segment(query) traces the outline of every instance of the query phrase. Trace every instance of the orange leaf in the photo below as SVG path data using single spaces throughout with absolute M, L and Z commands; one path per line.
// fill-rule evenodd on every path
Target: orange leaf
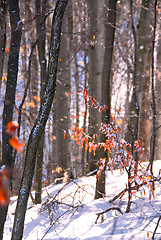
M 36 96 L 33 96 L 33 99 L 37 100 L 35 101 L 40 101 L 40 97 Z
M 120 127 L 117 127 L 117 129 L 121 135 L 121 131 Z
M 9 48 L 5 48 L 5 52 L 8 53 L 9 52 Z
M 64 140 L 66 137 L 66 130 L 64 130 Z
M 56 167 L 56 170 L 54 172 L 60 173 L 62 170 L 62 168 L 60 167 Z
M 4 166 L 6 168 L 1 168 L 0 171 L 0 207 L 2 207 L 6 206 L 9 202 L 9 173 L 8 169 Z
M 53 139 L 54 140 L 56 140 L 56 136 L 54 134 Z
M 19 127 L 19 124 L 15 121 L 11 121 L 13 122 L 8 122 L 7 127 L 7 131 L 10 136 L 15 137 L 16 133 L 16 131 Z
M 116 122 L 117 125 L 121 125 L 123 123 L 123 119 L 121 118 L 122 119 L 118 119 Z
M 24 147 L 24 143 L 20 143 L 17 137 L 12 137 L 14 138 L 11 138 L 9 142 L 11 146 L 17 150 L 17 151 L 21 152 L 22 151 Z
M 113 114 L 111 114 L 111 119 L 113 122 Z
M 72 134 L 70 135 L 71 139 L 74 139 L 74 135 Z
M 27 105 L 32 108 L 35 108 L 35 105 L 32 99 L 31 102 L 27 103 L 26 105 Z

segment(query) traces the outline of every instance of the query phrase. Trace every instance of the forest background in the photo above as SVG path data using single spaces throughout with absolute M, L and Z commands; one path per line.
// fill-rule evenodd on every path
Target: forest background
M 129 197 L 127 211 L 130 211 L 130 194 L 133 189 L 133 182 L 138 187 L 137 177 L 138 173 L 138 162 L 149 161 L 147 172 L 153 176 L 153 161 L 161 158 L 161 117 L 160 113 L 161 67 L 161 29 L 160 25 L 161 11 L 160 1 L 154 0 L 133 0 L 129 1 L 107 0 L 70 1 L 65 0 L 51 1 L 25 1 L 1 1 L 0 28 L 1 37 L 0 42 L 0 78 L 1 138 L 0 142 L 1 164 L 9 167 L 11 195 L 19 194 L 12 239 L 22 239 L 25 214 L 29 193 L 32 197 L 31 190 L 35 190 L 34 204 L 41 203 L 41 192 L 43 187 L 63 179 L 67 181 L 72 178 L 77 178 L 97 171 L 95 198 L 105 197 L 105 183 L 106 169 L 120 168 L 127 171 L 129 179 L 128 185 Z M 23 151 L 19 153 L 18 142 L 12 147 L 10 143 L 10 137 L 7 131 L 7 123 L 16 120 L 19 124 L 17 135 L 21 142 L 26 143 Z M 2 218 L 0 222 L 0 238 L 2 240 L 4 223 L 6 218 L 8 206 L 0 208 Z

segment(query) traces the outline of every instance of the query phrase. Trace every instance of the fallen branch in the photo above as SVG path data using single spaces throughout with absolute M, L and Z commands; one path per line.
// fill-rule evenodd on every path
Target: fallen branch
M 117 210 L 118 211 L 123 215 L 123 213 L 119 207 L 111 207 L 99 213 L 97 213 L 97 218 L 95 222 L 96 225 L 97 223 L 97 222 L 100 216 L 109 211 L 113 210 Z

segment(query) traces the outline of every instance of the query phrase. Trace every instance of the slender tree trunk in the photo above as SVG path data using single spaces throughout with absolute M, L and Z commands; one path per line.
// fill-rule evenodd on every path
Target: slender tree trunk
M 137 84 L 137 59 L 138 61 L 137 54 L 137 42 L 136 29 L 134 24 L 133 5 L 133 0 L 130 0 L 130 7 L 131 25 L 134 42 L 134 64 L 133 77 L 132 81 L 133 85 L 132 99 L 130 105 L 130 123 L 129 128 L 131 132 L 131 142 L 130 142 L 132 146 L 131 151 L 132 155 L 133 155 L 136 162 L 134 173 L 135 174 L 137 169 L 138 157 L 138 155 L 136 151 L 134 155 L 134 142 L 138 139 L 138 132 L 139 114 L 139 107 L 136 88 Z M 131 164 L 128 169 L 128 192 L 128 201 L 126 209 L 126 213 L 130 211 L 131 201 L 131 184 L 130 180 L 131 176 Z
M 21 39 L 22 29 L 22 24 L 20 21 L 19 10 L 18 1 L 16 0 L 8 0 L 10 17 L 11 31 L 11 43 L 9 53 L 8 67 L 7 80 L 5 98 L 4 103 L 3 116 L 2 137 L 2 164 L 7 165 L 10 169 L 13 168 L 12 153 L 13 149 L 9 143 L 9 137 L 6 131 L 7 123 L 10 121 L 12 121 L 15 102 L 15 98 L 17 82 L 18 69 L 19 51 Z M 3 230 L 7 212 L 8 208 L 8 206 L 1 208 L 0 227 L 0 239 L 2 239 L 3 235 Z
M 138 26 L 137 41 L 138 41 L 137 48 L 137 59 L 138 57 L 137 65 L 136 86 L 137 95 L 139 107 L 140 108 L 139 117 L 138 136 L 141 141 L 142 139 L 142 144 L 144 149 L 144 153 L 142 157 L 142 161 L 148 160 L 150 152 L 149 149 L 150 141 L 147 140 L 150 139 L 150 136 L 146 136 L 150 133 L 150 124 L 147 124 L 148 120 L 148 118 L 146 118 L 146 113 L 148 112 L 149 108 L 148 104 L 145 104 L 145 97 L 144 93 L 146 88 L 146 92 L 147 96 L 146 100 L 148 101 L 148 93 L 150 96 L 150 92 L 147 92 L 149 90 L 150 84 L 150 78 L 147 77 L 149 73 L 149 71 L 147 71 L 147 64 L 149 64 L 148 59 L 148 50 L 149 46 L 151 49 L 150 39 L 151 35 L 150 28 L 151 18 L 152 6 L 153 0 L 142 0 L 142 4 L 140 17 Z
M 76 127 L 78 130 L 79 126 L 79 93 L 78 95 L 79 87 L 79 83 L 80 79 L 79 77 L 78 62 L 78 58 L 79 57 L 75 56 L 75 77 L 76 93 Z M 80 175 L 80 161 L 79 163 L 80 159 L 80 146 L 76 144 L 75 147 L 75 163 L 76 173 L 76 177 L 79 177 Z
M 83 144 L 81 159 L 82 169 L 82 176 L 85 176 L 87 171 L 86 166 L 85 155 L 86 151 L 85 144 L 85 140 Z M 87 52 L 85 49 L 84 58 L 85 72 L 84 89 L 87 89 Z M 87 110 L 88 112 L 87 107 L 88 109 L 87 104 L 87 99 L 85 99 L 85 109 L 83 123 L 83 132 L 86 132 L 87 122 Z
M 147 62 L 148 50 L 150 38 L 150 27 L 152 4 L 153 0 L 148 1 L 146 0 L 142 0 L 141 10 L 139 22 L 138 26 L 138 30 L 137 33 L 135 28 L 133 32 L 135 33 L 134 40 L 135 47 L 134 51 L 136 52 L 136 59 L 134 59 L 134 73 L 133 82 L 133 93 L 132 98 L 129 109 L 130 113 L 130 117 L 129 124 L 128 128 L 129 130 L 126 135 L 126 139 L 133 145 L 136 139 L 141 138 L 141 139 L 143 143 L 144 144 L 146 136 L 142 135 L 145 131 L 144 129 L 146 125 L 146 119 L 141 119 L 142 116 L 143 118 L 144 110 L 143 101 L 145 85 L 146 70 Z M 149 154 L 148 150 L 148 146 L 146 146 L 144 157 L 145 159 Z M 136 103 L 137 101 L 137 105 L 136 107 Z
M 156 127 L 158 130 L 156 132 L 156 159 L 161 159 L 161 127 L 161 95 L 160 97 L 161 89 L 161 39 L 159 36 L 157 44 L 157 69 L 156 86 L 156 119 Z M 159 22 L 158 26 L 158 30 L 160 33 L 161 29 L 161 25 Z M 158 13 L 159 17 L 157 18 L 161 18 L 161 13 Z
M 100 103 L 101 103 L 101 89 L 102 81 L 101 83 L 103 63 L 104 49 L 104 0 L 89 0 L 87 1 L 88 7 L 89 23 L 90 30 L 90 44 L 88 49 L 89 53 L 89 94 L 94 98 Z M 100 135 L 99 129 L 101 124 L 101 115 L 98 111 L 98 109 L 90 108 L 89 111 L 89 133 L 92 137 L 95 133 L 96 134 Z M 89 170 L 92 171 L 96 169 L 97 167 L 97 162 L 99 158 L 99 154 L 98 150 L 96 150 L 96 154 L 94 157 L 93 153 L 89 153 Z
M 6 38 L 6 21 L 7 5 L 7 1 L 5 1 L 1 0 L 0 3 L 0 35 L 1 33 L 0 40 L 0 91 L 1 89 L 2 80 L 3 72 L 3 68 L 5 52 Z
M 141 159 L 143 161 L 147 161 L 149 160 L 150 148 L 151 129 L 150 112 L 151 105 L 150 104 L 151 102 L 150 89 L 151 63 L 151 44 L 152 42 L 150 41 L 147 59 L 146 73 L 145 80 L 145 87 L 143 92 L 142 101 L 142 107 L 140 115 L 140 129 L 139 134 L 140 134 L 139 138 L 142 139 L 142 145 L 144 149 L 144 151 L 143 155 Z
M 42 135 L 44 131 L 51 107 L 55 91 L 57 70 L 60 45 L 61 28 L 63 16 L 68 0 L 58 0 L 55 8 L 52 25 L 51 38 L 51 43 L 49 61 L 49 73 L 43 98 L 43 102 L 40 108 L 38 116 L 30 135 L 27 147 L 23 176 L 19 193 L 16 210 L 15 215 L 14 224 L 12 234 L 12 240 L 18 240 L 22 239 L 23 235 L 24 223 L 27 205 L 29 195 L 33 177 L 35 168 L 36 156 L 37 149 Z
M 111 91 L 110 87 L 111 77 L 111 68 L 112 64 L 113 48 L 115 32 L 116 16 L 116 14 L 117 0 L 109 0 L 109 2 L 107 6 L 106 4 L 108 11 L 107 22 L 105 22 L 105 38 L 106 36 L 105 43 L 105 49 L 103 66 L 102 75 L 102 92 L 101 97 L 102 95 L 102 99 L 101 103 L 109 108 L 105 111 L 102 111 L 102 122 L 105 123 L 109 123 L 110 119 L 111 101 Z M 97 178 L 96 185 L 95 199 L 101 198 L 101 197 L 105 196 L 105 172 L 106 166 L 105 166 L 99 178 Z M 100 153 L 102 158 L 106 157 L 107 160 L 108 158 L 108 153 L 101 150 L 100 148 Z M 101 142 L 105 142 L 107 138 L 105 138 L 102 133 L 101 138 Z M 98 166 L 99 168 L 99 163 Z
M 70 150 L 69 140 L 70 118 L 70 87 L 69 70 L 68 66 L 69 62 L 69 57 L 68 52 L 69 42 L 66 35 L 64 33 L 61 38 L 60 55 L 59 70 L 58 81 L 56 89 L 56 157 L 58 166 L 60 166 L 63 170 L 69 172 L 67 173 L 71 174 L 71 159 Z M 63 32 L 66 32 L 68 28 L 68 19 L 66 14 L 64 17 L 62 29 Z M 63 49 L 67 49 L 66 51 Z
M 40 93 L 41 99 L 41 105 L 45 89 L 46 77 L 46 65 L 45 48 L 46 44 L 45 43 L 45 18 L 43 14 L 43 17 L 38 18 L 37 23 L 37 27 L 38 45 L 38 49 L 40 66 L 41 86 L 41 95 Z M 41 199 L 42 183 L 42 177 L 43 159 L 43 155 L 44 143 L 45 133 L 43 133 L 43 134 L 40 141 L 38 150 L 37 154 L 36 171 L 36 179 L 35 177 L 36 183 L 36 187 L 35 202 L 37 203 L 41 203 Z M 46 0 L 43 0 L 42 3 L 38 0 L 35 1 L 36 9 L 36 13 L 39 14 L 45 12 L 46 8 Z
M 157 15 L 157 0 L 155 0 L 154 9 L 154 20 L 153 29 L 152 46 L 151 64 L 151 74 L 152 72 L 151 81 L 151 85 L 152 103 L 152 135 L 151 140 L 150 157 L 150 171 L 153 176 L 153 163 L 155 159 L 156 143 L 156 106 L 155 89 L 155 79 L 154 72 L 155 68 L 154 64 L 154 53 L 155 49 L 156 33 Z M 154 181 L 152 184 L 154 191 Z

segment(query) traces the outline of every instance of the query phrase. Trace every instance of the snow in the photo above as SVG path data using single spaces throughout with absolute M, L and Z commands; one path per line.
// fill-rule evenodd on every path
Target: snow
M 25 222 L 24 235 L 23 240 L 38 240 L 42 239 L 46 240 L 59 239 L 63 240 L 68 239 L 85 239 L 89 240 L 104 239 L 114 240 L 121 239 L 127 240 L 128 239 L 151 239 L 160 215 L 161 213 L 161 187 L 159 182 L 156 183 L 155 198 L 149 199 L 149 190 L 145 187 L 146 194 L 141 196 L 141 192 L 137 192 L 136 195 L 132 199 L 131 209 L 130 213 L 125 213 L 127 204 L 127 194 L 110 204 L 109 201 L 126 187 L 127 181 L 127 173 L 120 174 L 120 170 L 113 170 L 112 174 L 109 170 L 106 183 L 106 198 L 94 200 L 95 184 L 96 180 L 96 176 L 83 177 L 69 183 L 57 184 L 53 184 L 43 189 L 42 200 L 42 204 L 34 205 L 29 198 Z M 14 213 L 16 205 L 16 201 L 17 197 L 12 197 L 6 222 L 4 232 L 4 240 L 10 239 L 11 235 L 14 218 Z M 122 215 L 118 210 L 110 210 L 99 217 L 96 224 L 97 214 L 111 207 L 119 207 L 123 213 Z M 161 161 L 159 160 L 154 162 L 155 175 L 157 176 L 161 165 Z M 155 235 L 155 239 L 157 240 L 161 239 L 161 221 Z

